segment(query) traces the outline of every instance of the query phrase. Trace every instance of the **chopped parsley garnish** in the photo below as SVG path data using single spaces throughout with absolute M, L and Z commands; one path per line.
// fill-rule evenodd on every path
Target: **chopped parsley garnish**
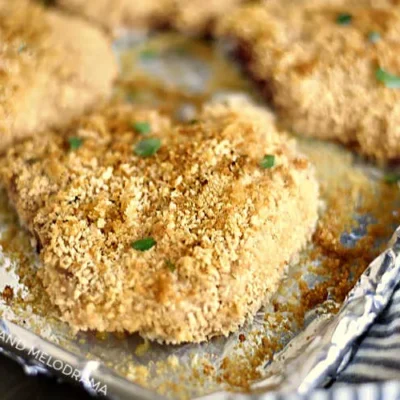
M 151 131 L 151 127 L 149 123 L 147 122 L 135 122 L 134 124 L 133 122 L 133 127 L 135 130 L 137 132 L 144 135 L 150 133 Z
M 372 31 L 368 33 L 368 39 L 371 43 L 375 43 L 379 41 L 381 37 L 379 32 L 373 31 Z
M 27 49 L 27 45 L 26 43 L 22 43 L 18 48 L 18 53 L 20 53 L 26 50 Z
M 189 124 L 194 125 L 200 122 L 196 119 L 193 119 L 189 121 Z
M 383 69 L 379 67 L 376 71 L 375 74 L 377 80 L 383 83 L 386 87 L 391 88 L 400 88 L 400 77 L 389 73 L 387 72 Z
M 176 269 L 176 267 L 174 263 L 172 263 L 168 258 L 166 261 L 166 265 L 168 269 L 172 272 L 174 272 Z
M 131 243 L 131 247 L 135 250 L 143 252 L 148 250 L 155 246 L 156 245 L 156 241 L 152 238 L 150 237 L 149 237 L 135 241 Z
M 396 183 L 400 181 L 400 174 L 398 173 L 389 173 L 385 175 L 383 179 L 385 183 L 392 184 Z
M 154 50 L 150 49 L 146 49 L 142 51 L 141 50 L 140 57 L 143 60 L 150 60 L 156 58 L 157 54 L 158 53 Z
M 261 161 L 260 162 L 260 167 L 264 169 L 268 169 L 273 167 L 275 164 L 275 156 L 273 155 L 265 155 Z
M 83 139 L 78 137 L 70 137 L 68 140 L 70 148 L 70 150 L 77 150 L 81 147 L 83 143 Z
M 344 25 L 349 25 L 351 23 L 352 19 L 352 15 L 345 13 L 338 15 L 336 20 L 337 24 Z
M 157 138 L 148 138 L 141 140 L 135 147 L 135 154 L 141 157 L 148 157 L 153 155 L 160 149 L 161 145 L 161 140 Z

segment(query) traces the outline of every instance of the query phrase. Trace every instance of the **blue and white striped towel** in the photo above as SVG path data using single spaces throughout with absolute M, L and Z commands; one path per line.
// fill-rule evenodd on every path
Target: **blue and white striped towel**
M 337 381 L 343 383 L 357 383 L 392 380 L 400 380 L 400 285 L 398 285 L 390 302 L 384 313 L 380 316 L 367 333 L 359 341 L 357 350 L 351 362 L 338 378 Z
M 343 370 L 329 390 L 318 390 L 307 396 L 266 395 L 262 400 L 400 400 L 400 283 L 396 289 L 392 298 L 386 309 L 363 337 L 359 341 L 355 349 L 354 356 L 348 366 Z

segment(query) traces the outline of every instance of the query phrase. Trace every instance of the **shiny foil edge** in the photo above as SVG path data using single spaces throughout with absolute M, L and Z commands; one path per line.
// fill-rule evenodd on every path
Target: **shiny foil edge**
M 266 367 L 264 371 L 266 378 L 253 384 L 249 395 L 220 392 L 201 397 L 202 400 L 232 400 L 249 399 L 266 400 L 274 398 L 274 394 L 290 395 L 290 399 L 300 397 L 313 398 L 313 394 L 321 391 L 315 391 L 318 387 L 322 387 L 344 369 L 351 359 L 355 343 L 368 329 L 387 306 L 400 279 L 400 227 L 398 227 L 390 240 L 388 248 L 375 259 L 367 268 L 357 283 L 347 296 L 342 306 L 337 314 L 333 316 L 325 315 L 312 321 L 304 330 L 291 340 L 287 346 L 279 353 L 275 355 L 272 363 Z M 342 385 L 339 390 L 353 390 L 351 385 Z
M 34 376 L 41 374 L 60 378 L 63 381 L 68 381 L 74 384 L 80 384 L 90 395 L 105 396 L 97 391 L 94 384 L 99 383 L 100 387 L 106 387 L 106 392 L 107 398 L 124 400 L 127 399 L 150 400 L 165 400 L 166 398 L 121 377 L 98 361 L 94 360 L 89 360 L 81 356 L 72 353 L 38 336 L 26 329 L 4 319 L 0 319 L 0 353 L 12 359 L 20 364 L 27 375 Z M 63 365 L 67 365 L 80 373 L 80 380 L 75 379 L 69 374 L 67 375 L 51 367 L 51 363 L 44 363 L 40 361 L 40 355 L 44 355 L 45 360 L 61 361 Z M 6 340 L 2 337 L 5 336 Z
M 349 293 L 339 312 L 334 317 L 323 316 L 314 320 L 279 353 L 275 356 L 274 361 L 263 371 L 269 377 L 252 385 L 252 394 L 219 392 L 197 398 L 205 399 L 224 400 L 231 399 L 236 400 L 249 398 L 263 400 L 277 392 L 283 394 L 289 393 L 303 395 L 308 394 L 314 389 L 321 386 L 329 377 L 333 377 L 344 368 L 350 360 L 355 341 L 363 334 L 386 307 L 400 278 L 400 226 L 394 234 L 388 248 L 370 264 L 353 289 Z M 35 349 L 57 360 L 61 360 L 79 371 L 84 379 L 80 382 L 88 392 L 95 394 L 90 378 L 107 386 L 107 397 L 121 399 L 161 400 L 166 398 L 154 393 L 119 376 L 99 362 L 73 354 L 37 336 L 26 329 L 4 319 L 0 319 L 0 331 L 10 338 L 9 342 L 0 339 L 0 352 L 18 362 L 28 375 L 45 374 L 57 376 L 65 380 L 74 380 L 31 357 L 29 350 Z M 10 343 L 12 338 L 23 343 L 21 351 Z

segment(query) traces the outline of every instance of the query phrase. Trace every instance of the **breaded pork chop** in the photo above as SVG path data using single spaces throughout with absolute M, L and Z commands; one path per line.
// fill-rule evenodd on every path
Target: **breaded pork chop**
M 368 6 L 369 1 L 352 1 L 350 6 L 348 2 L 331 0 L 323 1 L 309 0 L 289 1 L 269 0 L 265 5 L 244 7 L 223 20 L 218 29 L 219 35 L 229 38 L 249 73 L 258 83 L 265 95 L 273 104 L 286 126 L 301 134 L 326 139 L 333 139 L 355 147 L 363 154 L 383 161 L 400 158 L 400 83 L 396 76 L 400 76 L 400 6 L 390 6 L 390 0 L 380 0 L 381 9 Z
M 239 106 L 215 105 L 205 108 L 197 123 L 175 126 L 155 111 L 136 110 L 128 106 L 112 107 L 82 119 L 61 135 L 50 132 L 14 146 L 1 162 L 0 176 L 23 223 L 38 240 L 43 264 L 40 275 L 52 302 L 58 306 L 65 321 L 77 330 L 119 331 L 138 332 L 145 337 L 170 343 L 197 342 L 235 330 L 275 292 L 284 274 L 285 266 L 303 247 L 309 239 L 317 220 L 318 187 L 311 166 L 297 151 L 292 139 L 277 132 L 271 115 L 246 103 Z
M 91 20 L 96 22 L 110 29 L 132 27 L 170 27 L 187 33 L 196 34 L 204 34 L 209 33 L 210 29 L 217 18 L 245 1 L 243 0 L 209 0 L 205 2 L 202 0 L 138 0 L 134 1 L 130 0 L 56 0 L 56 4 L 68 10 L 85 16 Z
M 26 0 L 0 0 L 0 127 L 1 137 L 0 152 L 14 140 L 41 131 L 52 125 L 62 125 L 111 93 L 111 85 L 117 71 L 110 44 L 101 32 L 78 19 L 62 15 L 55 11 L 46 11 Z

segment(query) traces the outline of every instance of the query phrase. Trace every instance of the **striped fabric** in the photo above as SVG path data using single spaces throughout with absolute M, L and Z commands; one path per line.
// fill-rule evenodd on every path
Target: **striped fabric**
M 378 319 L 359 343 L 352 361 L 338 377 L 337 382 L 346 383 L 357 383 L 392 380 L 400 380 L 400 285 L 398 285 L 394 294 L 386 310 Z
M 260 395 L 236 394 L 228 394 L 222 397 L 216 397 L 212 395 L 200 399 L 209 400 L 400 400 L 400 383 L 396 381 L 388 381 L 390 382 L 370 383 L 358 385 L 339 384 L 329 390 L 317 390 L 306 396 L 302 396 L 295 394 L 288 395 L 286 394 L 282 394 L 268 393 Z
M 400 284 L 398 284 L 393 296 L 386 309 L 362 338 L 355 348 L 352 360 L 336 379 L 329 389 L 319 389 L 306 396 L 302 396 L 295 394 L 288 395 L 284 394 L 268 393 L 254 396 L 233 394 L 221 397 L 209 396 L 206 400 L 247 400 L 251 399 L 258 400 L 400 400 Z
M 329 390 L 317 390 L 307 396 L 266 394 L 262 396 L 260 400 L 400 400 L 400 285 L 399 283 L 386 310 L 381 315 L 367 333 L 360 340 L 355 348 L 352 360 L 337 378 Z
M 386 383 L 374 384 L 373 383 L 358 385 L 340 385 L 329 390 L 318 390 L 305 397 L 297 395 L 285 395 L 267 394 L 260 399 L 258 397 L 257 400 L 400 400 L 400 383 L 396 382 L 384 382 Z

